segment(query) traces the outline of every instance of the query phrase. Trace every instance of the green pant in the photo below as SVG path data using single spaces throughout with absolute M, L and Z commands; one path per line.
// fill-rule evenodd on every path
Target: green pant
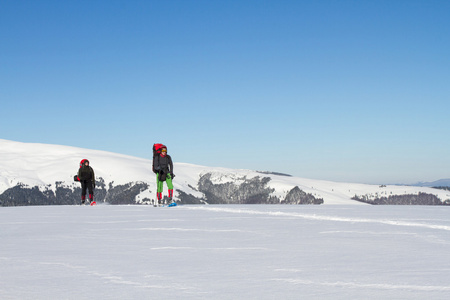
M 157 174 L 157 191 L 158 193 L 162 193 L 163 191 L 163 185 L 164 181 L 160 181 L 159 178 L 159 174 Z M 173 186 L 171 176 L 170 174 L 167 174 L 166 179 L 167 186 L 169 190 L 173 190 Z

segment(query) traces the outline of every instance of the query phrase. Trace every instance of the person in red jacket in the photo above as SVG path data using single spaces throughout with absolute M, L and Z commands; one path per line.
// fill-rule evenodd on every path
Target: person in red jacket
M 87 159 L 83 159 L 80 163 L 80 167 L 77 175 L 82 187 L 81 204 L 85 204 L 86 198 L 86 192 L 88 189 L 89 193 L 89 201 L 91 205 L 95 204 L 94 198 L 95 180 L 95 176 L 94 171 L 91 166 L 90 168 L 89 162 Z

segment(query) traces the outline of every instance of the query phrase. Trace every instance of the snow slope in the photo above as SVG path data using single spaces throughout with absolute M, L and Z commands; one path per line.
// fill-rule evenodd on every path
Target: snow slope
M 448 278 L 450 267 L 450 206 L 419 206 L 321 205 L 317 206 L 291 205 L 186 205 L 173 208 L 142 206 L 97 205 L 93 207 L 85 206 L 54 206 L 0 207 L 0 299 L 42 300 L 47 299 L 264 299 L 368 299 L 443 299 L 450 299 L 450 285 Z
M 19 184 L 24 184 L 31 187 L 36 186 L 43 188 L 56 189 L 56 182 L 62 182 L 68 186 L 78 186 L 78 183 L 73 182 L 73 177 L 77 172 L 80 161 L 85 158 L 89 159 L 94 170 L 97 178 L 102 177 L 107 185 L 112 184 L 116 185 L 134 182 L 145 182 L 151 187 L 138 195 L 136 201 L 138 202 L 145 198 L 154 198 L 153 192 L 156 188 L 155 177 L 151 169 L 151 159 L 145 159 L 103 151 L 93 150 L 66 146 L 17 142 L 0 139 L 0 194 L 6 190 Z M 211 178 L 214 183 L 237 182 L 246 178 L 252 178 L 258 176 L 271 178 L 268 186 L 276 190 L 273 194 L 283 199 L 291 189 L 297 186 L 302 190 L 324 200 L 324 204 L 345 204 L 366 205 L 350 199 L 356 195 L 362 195 L 381 196 L 424 193 L 434 194 L 442 200 L 450 199 L 450 192 L 426 187 L 398 186 L 383 186 L 325 181 L 261 173 L 254 171 L 201 166 L 185 163 L 176 162 L 176 157 L 173 157 L 175 178 L 174 183 L 175 191 L 174 195 L 177 199 L 177 191 L 181 190 L 188 194 L 201 198 L 203 194 L 196 190 L 200 176 L 209 173 L 213 174 Z

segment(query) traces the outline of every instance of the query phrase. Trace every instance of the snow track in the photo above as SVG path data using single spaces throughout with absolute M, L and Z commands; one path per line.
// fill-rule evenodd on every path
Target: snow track
M 194 206 L 196 207 L 187 207 L 187 209 L 212 211 L 229 213 L 238 214 L 259 215 L 284 217 L 293 218 L 297 218 L 320 221 L 350 222 L 351 223 L 377 223 L 390 225 L 397 226 L 404 226 L 419 227 L 442 230 L 450 231 L 450 226 L 434 224 L 411 222 L 395 220 L 379 219 L 346 218 L 337 216 L 317 215 L 315 214 L 295 213 L 276 211 L 260 211 L 248 209 L 236 209 L 221 207 L 220 208 L 208 206 L 202 207 Z

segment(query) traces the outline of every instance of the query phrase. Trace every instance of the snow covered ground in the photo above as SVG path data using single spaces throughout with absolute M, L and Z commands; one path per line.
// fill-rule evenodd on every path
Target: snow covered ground
M 270 205 L 186 206 L 154 208 L 149 206 L 122 206 L 98 205 L 93 207 L 65 206 L 0 207 L 0 299 L 263 299 L 450 299 L 450 206 L 379 206 L 357 205 L 293 206 Z

